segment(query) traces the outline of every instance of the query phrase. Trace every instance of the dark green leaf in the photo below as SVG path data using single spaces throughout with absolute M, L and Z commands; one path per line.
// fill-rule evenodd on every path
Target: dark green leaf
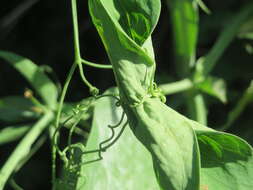
M 0 120 L 5 122 L 8 123 L 12 123 L 22 121 L 29 119 L 32 119 L 37 118 L 38 115 L 39 114 L 33 111 L 34 106 L 30 100 L 20 96 L 10 96 L 0 99 Z
M 57 89 L 57 88 L 54 84 L 40 68 L 30 60 L 28 59 L 12 53 L 4 51 L 0 51 L 0 58 L 4 59 L 5 60 L 9 63 L 18 71 L 25 77 L 32 86 L 41 97 L 46 104 L 51 108 L 55 108 L 57 101 L 58 94 Z
M 213 130 L 198 123 L 194 121 L 187 119 L 195 131 L 197 135 L 201 158 L 201 186 L 203 190 L 207 189 L 238 190 L 249 190 L 253 189 L 253 185 L 252 181 L 253 177 L 253 150 L 251 146 L 246 142 L 240 138 L 231 134 L 226 133 Z

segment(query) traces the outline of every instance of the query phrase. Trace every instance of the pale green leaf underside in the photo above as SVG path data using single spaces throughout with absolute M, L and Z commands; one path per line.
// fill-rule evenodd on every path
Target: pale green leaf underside
M 120 139 L 110 148 L 106 152 L 102 153 L 103 160 L 84 165 L 81 172 L 84 177 L 79 179 L 77 189 L 84 190 L 88 189 L 93 190 L 101 189 L 106 190 L 119 190 L 117 189 L 126 190 L 158 190 L 159 188 L 157 183 L 152 165 L 151 155 L 135 137 L 129 127 L 127 126 Z M 98 101 L 95 106 L 92 130 L 87 145 L 87 150 L 92 150 L 97 149 L 100 142 L 109 138 L 111 134 L 111 130 L 106 126 L 109 124 L 116 124 L 121 118 L 122 109 L 114 106 L 115 102 L 110 98 L 105 98 Z M 84 155 L 83 158 L 85 162 L 97 159 L 98 157 L 97 153 L 86 155 Z M 116 131 L 117 135 L 122 126 L 122 124 Z

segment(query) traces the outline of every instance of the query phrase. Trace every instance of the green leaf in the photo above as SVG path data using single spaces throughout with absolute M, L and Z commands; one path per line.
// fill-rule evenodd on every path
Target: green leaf
M 145 148 L 135 137 L 129 127 L 127 125 L 122 135 L 107 151 L 102 153 L 103 160 L 87 164 L 82 166 L 81 176 L 79 179 L 76 189 L 93 189 L 116 190 L 120 189 L 125 190 L 135 189 L 142 190 L 148 190 L 159 189 L 159 186 L 156 180 L 152 165 L 152 161 L 150 153 Z M 116 102 L 112 99 L 107 97 L 99 100 L 95 105 L 93 123 L 91 133 L 85 150 L 91 150 L 98 149 L 100 143 L 111 136 L 111 130 L 106 126 L 116 124 L 121 119 L 122 109 L 115 106 Z M 93 153 L 91 154 L 83 155 L 83 161 L 88 162 L 98 158 L 98 153 Z M 123 125 L 119 125 L 121 126 L 115 130 L 115 136 L 117 136 Z M 124 119 L 123 124 L 127 121 Z
M 0 131 L 0 145 L 2 145 L 16 140 L 23 136 L 30 128 L 32 126 L 22 125 L 20 126 L 8 126 L 4 128 L 1 130 Z
M 113 68 L 120 93 L 121 100 L 124 106 L 124 110 L 128 117 L 131 129 L 139 141 L 148 149 L 152 156 L 153 165 L 160 187 L 164 190 L 170 189 L 173 190 L 183 189 L 194 190 L 198 189 L 199 183 L 199 158 L 198 147 L 195 135 L 191 127 L 183 125 L 185 123 L 178 123 L 170 116 L 166 106 L 157 99 L 149 97 L 152 96 L 159 97 L 159 93 L 156 94 L 154 88 L 152 95 L 153 82 L 155 67 L 154 57 L 152 51 L 152 45 L 150 36 L 146 39 L 145 43 L 141 46 L 131 39 L 121 27 L 117 18 L 113 13 L 116 7 L 108 5 L 113 1 L 97 0 L 89 1 L 90 10 L 94 23 L 102 39 L 113 66 Z M 143 7 L 149 6 L 152 0 L 135 1 L 140 4 L 143 3 Z M 118 13 L 124 18 L 125 12 Z M 152 7 L 158 11 L 158 6 Z M 152 18 L 152 11 L 149 16 Z M 129 6 L 135 6 L 134 3 Z M 160 5 L 159 1 L 156 2 Z
M 0 121 L 3 121 L 7 123 L 11 123 L 23 121 L 28 119 L 32 119 L 37 118 L 38 114 L 35 113 L 32 109 L 34 106 L 30 100 L 20 96 L 9 96 L 0 99 Z
M 206 78 L 204 78 L 206 79 L 202 82 L 196 84 L 196 87 L 202 91 L 208 94 L 217 98 L 222 102 L 225 103 L 227 102 L 226 93 L 226 84 L 224 80 L 220 78 L 210 76 Z
M 253 175 L 253 163 L 252 148 L 245 142 L 237 137 L 227 134 L 222 134 L 206 132 L 207 133 L 199 133 L 198 138 L 201 156 L 201 162 L 202 168 L 201 175 L 201 181 L 202 185 L 208 187 L 208 189 L 237 190 L 251 190 L 253 187 L 252 179 Z
M 3 189 L 7 181 L 11 175 L 19 165 L 22 160 L 26 158 L 30 151 L 32 146 L 38 137 L 44 130 L 53 120 L 54 115 L 52 112 L 48 112 L 39 120 L 34 125 L 29 131 L 23 138 L 15 148 L 2 167 L 1 166 L 0 173 L 0 189 Z
M 201 190 L 211 189 L 234 190 L 251 190 L 253 187 L 252 179 L 253 177 L 253 151 L 251 146 L 246 142 L 240 138 L 234 135 L 222 132 L 216 131 L 210 128 L 204 126 L 183 116 L 170 108 L 170 114 L 175 120 L 180 121 L 184 121 L 193 128 L 197 136 L 200 153 L 201 161 Z
M 41 97 L 46 104 L 51 108 L 55 108 L 57 101 L 58 94 L 57 89 L 55 85 L 39 67 L 30 60 L 28 59 L 12 53 L 4 51 L 0 51 L 0 58 L 4 59 L 5 60 L 9 63 L 26 78 L 31 85 Z
M 160 13 L 160 0 L 154 0 L 147 3 L 143 0 L 139 1 L 133 0 L 123 0 L 119 1 L 107 0 L 99 0 L 99 2 L 107 12 L 114 23 L 118 27 L 122 30 L 134 41 L 138 44 L 142 45 L 150 35 L 154 28 L 158 20 Z

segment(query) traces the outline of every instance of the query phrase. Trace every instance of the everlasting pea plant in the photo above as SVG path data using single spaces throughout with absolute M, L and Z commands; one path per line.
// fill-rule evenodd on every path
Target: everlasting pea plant
M 58 96 L 57 88 L 44 73 L 28 60 L 10 53 L 1 51 L 0 56 L 13 65 L 34 87 L 45 103 L 41 104 L 32 97 L 33 103 L 41 109 L 42 116 L 17 147 L 0 171 L 0 188 L 1 190 L 12 173 L 20 167 L 19 162 L 28 154 L 33 143 L 43 129 L 49 126 L 49 132 L 52 144 L 52 163 L 53 189 L 110 190 L 247 190 L 253 189 L 253 154 L 252 147 L 245 141 L 235 135 L 215 130 L 187 118 L 166 105 L 166 98 L 159 86 L 154 82 L 156 66 L 151 37 L 160 16 L 161 4 L 160 0 L 88 0 L 89 9 L 92 20 L 102 40 L 110 61 L 112 65 L 102 65 L 89 62 L 81 58 L 79 46 L 77 21 L 76 0 L 72 0 L 75 47 L 75 59 L 61 94 L 60 102 L 56 101 Z M 60 112 L 65 108 L 64 99 L 72 76 L 77 66 L 83 82 L 89 87 L 92 96 L 81 102 L 74 110 L 74 114 L 64 119 Z M 98 89 L 88 82 L 84 75 L 83 64 L 105 69 L 112 69 L 116 80 L 117 87 L 108 90 L 100 96 Z M 208 74 L 210 70 L 204 72 L 202 62 L 196 64 L 194 56 L 195 50 L 197 30 L 196 26 L 189 26 L 193 32 L 193 44 L 188 52 L 187 47 L 182 61 L 196 70 L 194 79 L 198 78 L 200 74 Z M 84 142 L 72 143 L 72 136 L 81 120 L 89 118 L 93 114 L 91 131 Z M 72 121 L 68 138 L 68 145 L 61 151 L 59 144 L 61 127 L 67 124 Z M 56 178 L 56 158 L 57 154 L 63 162 L 62 173 L 60 177 Z M 206 88 L 202 81 L 196 84 L 188 79 L 182 81 L 187 83 L 185 90 L 191 89 L 195 84 L 197 88 Z M 190 10 L 190 17 L 197 15 L 195 4 L 187 0 L 183 0 Z M 172 0 L 170 5 L 170 9 L 181 7 L 180 1 Z M 247 97 L 253 97 L 252 86 L 247 90 Z M 29 130 L 25 128 L 15 136 L 21 136 Z M 179 56 L 181 43 L 176 49 Z M 176 19 L 177 11 L 175 11 L 172 18 Z M 40 116 L 33 113 L 34 119 Z M 180 40 L 180 33 L 175 41 Z M 253 10 L 252 6 L 246 10 Z M 190 38 L 186 43 L 191 42 Z M 243 15 L 248 15 L 250 11 Z M 192 20 L 197 21 L 197 17 Z M 209 55 L 207 60 L 211 60 Z M 184 72 L 189 72 L 183 68 Z M 46 95 L 50 92 L 50 96 Z

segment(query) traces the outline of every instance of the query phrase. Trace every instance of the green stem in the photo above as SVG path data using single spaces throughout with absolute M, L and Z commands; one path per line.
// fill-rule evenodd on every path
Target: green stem
M 194 91 L 189 91 L 186 95 L 187 101 L 187 105 L 188 111 L 190 118 L 197 121 L 202 124 L 206 125 L 207 123 L 207 113 L 205 104 L 203 96 L 199 93 L 193 90 Z
M 195 106 L 196 116 L 196 121 L 197 121 L 202 124 L 205 125 L 207 125 L 207 111 L 203 95 L 199 93 L 200 94 L 197 94 L 194 98 L 194 100 L 193 100 L 196 107 Z
M 80 52 L 79 39 L 78 19 L 77 10 L 77 5 L 76 0 L 71 0 L 72 13 L 72 17 L 74 36 L 74 48 L 75 60 L 69 72 L 63 88 L 59 104 L 57 111 L 55 127 L 55 131 L 57 131 L 60 126 L 59 126 L 62 109 L 64 100 L 72 77 L 77 66 L 78 65 L 81 77 L 85 84 L 89 87 L 90 91 L 94 91 L 94 88 L 96 91 L 96 88 L 91 85 L 86 79 L 83 72 L 82 61 Z M 57 187 L 55 186 L 56 178 L 56 155 L 57 149 L 56 145 L 58 137 L 57 134 L 53 135 L 52 152 L 52 183 L 53 187 L 52 188 L 53 190 Z
M 81 63 L 81 58 L 79 42 L 79 33 L 78 22 L 77 7 L 76 0 L 71 0 L 72 10 L 72 18 L 74 34 L 74 45 L 75 61 L 77 63 Z
M 72 8 L 72 18 L 74 34 L 74 47 L 75 59 L 74 64 L 77 64 L 79 68 L 79 72 L 82 79 L 85 84 L 86 85 L 88 86 L 90 93 L 94 95 L 98 94 L 98 89 L 91 84 L 86 78 L 83 71 L 82 61 L 85 61 L 83 60 L 82 60 L 80 51 L 79 34 L 78 22 L 77 5 L 76 0 L 72 0 L 71 2 Z
M 81 59 L 82 63 L 92 67 L 103 69 L 112 69 L 112 65 L 106 65 L 94 63 L 90 62 L 86 60 L 82 59 L 82 61 Z
M 163 95 L 168 95 L 177 93 L 188 90 L 194 87 L 194 86 L 193 82 L 189 79 L 183 79 L 183 80 L 171 83 L 159 85 L 159 87 L 162 91 L 165 94 Z
M 35 141 L 37 138 L 48 125 L 53 119 L 53 113 L 51 112 L 47 112 L 34 126 L 21 141 L 17 146 L 8 159 L 0 171 L 0 189 L 2 190 L 4 187 L 6 182 L 12 173 L 18 165 L 22 160 L 24 158 L 29 154 L 32 145 Z

